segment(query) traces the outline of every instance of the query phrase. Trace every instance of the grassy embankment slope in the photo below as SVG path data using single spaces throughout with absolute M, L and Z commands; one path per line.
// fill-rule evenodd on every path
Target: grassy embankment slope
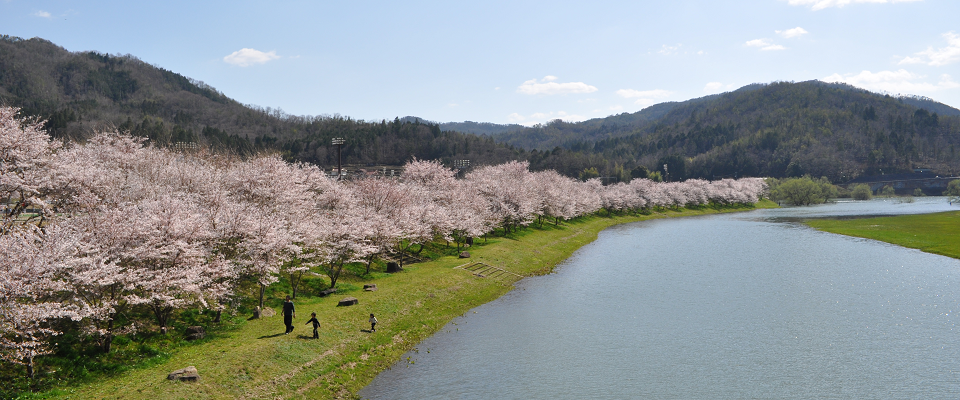
M 345 294 L 359 298 L 359 306 L 335 307 L 343 292 L 327 298 L 302 296 L 297 301 L 296 331 L 283 336 L 282 318 L 278 316 L 251 321 L 233 320 L 239 325 L 201 343 L 179 348 L 167 359 L 80 387 L 47 393 L 50 397 L 71 398 L 173 399 L 296 398 L 349 398 L 421 341 L 437 331 L 454 318 L 511 290 L 513 283 L 479 277 L 455 267 L 469 260 L 446 257 L 433 261 L 410 265 L 403 274 L 379 274 L 370 282 L 379 285 L 379 291 L 364 292 L 357 286 L 369 282 L 348 278 L 344 286 L 356 288 Z M 644 216 L 587 217 L 555 227 L 546 223 L 540 228 L 527 229 L 514 236 L 493 238 L 472 247 L 470 262 L 484 262 L 524 276 L 548 273 L 577 249 L 595 240 L 599 231 L 616 224 L 666 217 L 681 217 L 751 209 L 751 207 L 670 211 Z M 165 380 L 166 373 L 191 365 L 196 366 L 202 378 L 198 383 L 182 383 Z M 311 329 L 304 325 L 312 311 L 322 323 L 319 340 L 311 339 Z M 369 313 L 375 313 L 380 321 L 376 333 L 365 332 Z M 774 203 L 764 200 L 756 208 L 777 207 Z
M 941 213 L 843 220 L 824 219 L 807 221 L 807 225 L 819 230 L 845 235 L 872 239 L 932 253 L 960 259 L 960 212 L 944 212 Z

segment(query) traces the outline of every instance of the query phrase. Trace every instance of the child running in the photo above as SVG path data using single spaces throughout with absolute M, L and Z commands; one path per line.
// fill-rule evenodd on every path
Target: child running
M 313 338 L 315 339 L 319 339 L 318 330 L 320 326 L 319 322 L 316 318 L 316 313 L 312 311 L 311 315 L 311 319 L 307 321 L 306 325 L 307 324 L 313 324 Z
M 378 322 L 374 315 L 374 314 L 371 313 L 370 316 L 369 321 L 371 325 L 371 332 L 376 332 L 375 326 L 377 323 Z

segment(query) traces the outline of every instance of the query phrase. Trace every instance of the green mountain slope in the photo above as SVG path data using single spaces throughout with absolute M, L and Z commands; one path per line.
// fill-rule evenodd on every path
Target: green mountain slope
M 591 140 L 606 135 L 602 128 L 584 128 L 583 124 L 554 123 L 555 130 L 569 132 L 579 130 L 584 133 L 568 141 L 563 148 L 534 153 L 532 163 L 551 165 L 569 175 L 590 166 L 610 175 L 640 166 L 655 170 L 668 163 L 672 178 L 707 178 L 741 176 L 792 176 L 808 174 L 827 177 L 835 181 L 844 181 L 860 176 L 905 171 L 915 167 L 927 167 L 943 174 L 956 174 L 960 168 L 960 111 L 928 99 L 911 97 L 899 98 L 873 93 L 846 85 L 811 81 L 797 83 L 779 82 L 672 105 L 672 109 L 653 121 L 634 125 L 632 133 Z M 540 133 L 531 130 L 528 135 L 535 136 Z
M 117 129 L 148 138 L 161 147 L 187 141 L 216 150 L 245 154 L 261 151 L 279 151 L 290 160 L 312 162 L 326 168 L 337 164 L 337 149 L 329 143 L 336 137 L 347 138 L 343 150 L 344 164 L 400 165 L 413 157 L 440 160 L 471 159 L 472 166 L 528 159 L 533 169 L 555 169 L 568 176 L 601 176 L 618 181 L 646 175 L 645 170 L 662 170 L 666 163 L 671 179 L 746 176 L 787 176 L 810 174 L 842 182 L 859 176 L 906 171 L 914 167 L 928 167 L 941 174 L 960 173 L 960 110 L 922 97 L 891 97 L 844 85 L 819 82 L 752 84 L 735 91 L 681 102 L 662 103 L 639 111 L 574 123 L 556 121 L 533 127 L 472 122 L 442 124 L 411 117 L 377 121 L 362 121 L 339 115 L 291 116 L 280 110 L 241 104 L 205 84 L 146 63 L 133 56 L 68 51 L 46 40 L 0 36 L 0 104 L 21 107 L 24 114 L 41 116 L 54 136 L 81 140 L 97 130 Z
M 218 150 L 246 154 L 258 151 L 281 151 L 288 159 L 311 162 L 327 167 L 337 164 L 337 149 L 330 144 L 333 137 L 344 137 L 343 162 L 349 164 L 401 165 L 412 157 L 451 160 L 457 158 L 471 159 L 475 163 L 498 163 L 523 157 L 520 152 L 489 138 L 455 132 L 442 132 L 438 124 L 407 120 L 367 122 L 338 115 L 290 116 L 279 110 L 241 104 L 203 83 L 146 63 L 130 55 L 111 55 L 92 52 L 70 52 L 48 41 L 37 38 L 27 40 L 10 36 L 0 36 L 0 104 L 21 107 L 24 115 L 35 115 L 47 120 L 47 128 L 54 137 L 81 139 L 99 130 L 117 129 L 148 138 L 162 147 L 178 142 L 193 142 Z

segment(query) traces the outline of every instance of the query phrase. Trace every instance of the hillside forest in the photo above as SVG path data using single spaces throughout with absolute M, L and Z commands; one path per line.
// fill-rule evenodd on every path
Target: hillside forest
M 745 176 L 790 177 L 809 175 L 840 183 L 863 176 L 905 172 L 920 166 L 951 177 L 960 173 L 960 110 L 927 98 L 873 93 L 847 85 L 814 81 L 753 84 L 731 92 L 680 102 L 661 103 L 639 111 L 573 123 L 558 120 L 531 127 L 472 122 L 438 123 L 412 117 L 365 121 L 339 115 L 292 116 L 279 109 L 240 104 L 208 85 L 126 55 L 68 51 L 46 40 L 0 36 L 0 104 L 21 108 L 21 115 L 34 115 L 46 120 L 45 129 L 57 138 L 83 141 L 100 131 L 113 130 L 144 138 L 161 147 L 185 142 L 245 156 L 263 152 L 279 153 L 285 160 L 308 162 L 328 169 L 337 164 L 337 150 L 330 139 L 344 137 L 343 162 L 349 165 L 401 165 L 415 158 L 438 160 L 451 167 L 455 159 L 471 159 L 471 166 L 493 165 L 509 161 L 528 161 L 533 171 L 553 169 L 564 175 L 584 179 L 599 177 L 604 183 L 625 182 L 635 178 L 678 180 L 693 178 L 714 179 Z

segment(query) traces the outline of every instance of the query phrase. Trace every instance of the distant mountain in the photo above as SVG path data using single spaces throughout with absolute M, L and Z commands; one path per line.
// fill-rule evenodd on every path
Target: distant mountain
M 657 118 L 610 130 L 610 124 L 591 121 L 576 124 L 552 123 L 540 129 L 557 137 L 568 134 L 567 141 L 561 148 L 533 152 L 531 162 L 541 168 L 554 168 L 571 175 L 588 168 L 597 168 L 602 174 L 620 176 L 635 168 L 663 171 L 666 163 L 672 178 L 709 178 L 741 176 L 793 176 L 808 174 L 844 181 L 866 174 L 902 172 L 921 166 L 946 174 L 960 173 L 960 118 L 957 109 L 923 98 L 882 95 L 843 84 L 810 81 L 801 83 L 780 82 L 758 85 L 719 95 L 668 105 L 671 109 Z M 537 135 L 541 133 L 532 129 L 517 134 Z
M 514 124 L 499 124 L 484 122 L 463 121 L 465 122 L 448 122 L 440 124 L 441 129 L 445 131 L 455 131 L 487 136 L 493 136 L 524 129 L 524 125 Z
M 490 132 L 498 141 L 529 150 L 549 150 L 559 147 L 567 149 L 579 149 L 601 140 L 627 136 L 638 133 L 651 126 L 674 109 L 717 99 L 726 94 L 716 94 L 679 102 L 666 102 L 653 105 L 634 113 L 625 113 L 573 123 L 556 120 L 536 126 Z M 925 97 L 905 96 L 900 98 L 904 103 L 943 115 L 960 116 L 960 110 Z M 767 85 L 756 83 L 744 86 L 730 93 L 744 93 L 763 89 Z M 854 90 L 870 93 L 864 90 L 845 85 L 847 90 Z M 829 87 L 834 87 L 839 84 L 821 83 Z M 477 131 L 458 129 L 465 132 L 482 133 Z M 441 124 L 442 128 L 448 124 Z
M 918 108 L 921 108 L 940 115 L 953 116 L 960 116 L 960 110 L 926 97 L 918 96 L 902 96 L 898 98 L 905 103 Z
M 841 84 L 818 82 L 752 84 L 731 92 L 679 102 L 661 103 L 639 111 L 573 123 L 555 121 L 532 127 L 472 122 L 438 123 L 415 117 L 365 121 L 339 115 L 293 116 L 276 109 L 240 104 L 208 85 L 146 63 L 131 55 L 111 55 L 94 52 L 70 52 L 46 40 L 0 36 L 0 104 L 21 107 L 23 114 L 42 117 L 53 136 L 81 140 L 98 130 L 115 129 L 148 138 L 158 146 L 191 141 L 209 149 L 245 155 L 263 151 L 280 152 L 286 159 L 314 163 L 327 168 L 336 164 L 338 152 L 330 139 L 343 137 L 343 163 L 366 165 L 399 165 L 413 158 L 442 160 L 450 165 L 454 159 L 470 159 L 473 166 L 515 160 L 529 160 L 533 169 L 554 169 L 569 176 L 602 176 L 606 181 L 627 180 L 657 169 L 670 179 L 757 176 L 781 177 L 808 174 L 841 182 L 866 174 L 907 172 L 913 167 L 927 167 L 942 175 L 960 173 L 960 110 L 924 97 L 893 97 Z
M 0 104 L 19 107 L 23 115 L 35 115 L 47 120 L 46 126 L 53 136 L 81 140 L 96 131 L 114 129 L 149 138 L 155 145 L 165 146 L 178 142 L 195 142 L 216 150 L 247 154 L 262 151 L 279 151 L 291 160 L 307 161 L 328 167 L 337 163 L 338 149 L 330 144 L 333 137 L 344 137 L 343 160 L 349 164 L 376 164 L 399 165 L 413 158 L 451 160 L 464 157 L 478 163 L 496 163 L 522 158 L 521 152 L 488 138 L 455 132 L 442 132 L 438 124 L 420 120 L 362 121 L 338 115 L 290 116 L 281 110 L 241 104 L 206 84 L 144 62 L 131 55 L 112 55 L 93 52 L 70 52 L 44 39 L 34 38 L 29 40 L 0 34 Z

